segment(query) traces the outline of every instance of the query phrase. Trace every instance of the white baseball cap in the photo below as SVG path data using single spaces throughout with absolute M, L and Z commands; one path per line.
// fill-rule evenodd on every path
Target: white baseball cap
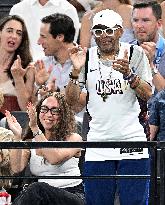
M 111 28 L 115 27 L 117 25 L 121 27 L 123 27 L 122 22 L 123 24 L 123 21 L 120 15 L 112 10 L 108 9 L 104 10 L 103 10 L 95 14 L 94 18 L 93 19 L 93 23 L 92 28 L 97 25 L 103 25 L 108 27 Z

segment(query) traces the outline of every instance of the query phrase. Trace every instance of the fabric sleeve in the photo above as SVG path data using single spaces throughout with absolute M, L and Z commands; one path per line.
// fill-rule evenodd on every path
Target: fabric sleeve
M 134 45 L 134 48 L 132 56 L 130 63 L 131 68 L 133 72 L 134 72 L 143 80 L 147 82 L 151 85 L 152 85 L 152 77 L 151 70 L 150 66 L 149 61 L 144 51 L 140 46 Z
M 152 103 L 151 107 L 150 108 L 149 120 L 149 124 L 153 125 L 158 126 L 160 125 L 160 121 L 159 110 L 159 103 L 158 98 L 155 98 Z

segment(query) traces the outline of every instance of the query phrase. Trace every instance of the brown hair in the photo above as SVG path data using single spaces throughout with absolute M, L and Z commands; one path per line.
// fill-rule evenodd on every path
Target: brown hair
M 8 21 L 14 20 L 20 22 L 22 26 L 22 41 L 20 45 L 15 52 L 14 56 L 7 70 L 7 73 L 10 79 L 13 79 L 10 68 L 11 68 L 12 65 L 17 58 L 17 55 L 19 55 L 21 59 L 23 69 L 24 67 L 25 69 L 32 60 L 32 57 L 30 51 L 30 44 L 27 29 L 24 20 L 20 17 L 16 15 L 8 15 L 1 19 L 0 24 L 0 30 L 1 32 Z
M 125 4 L 132 5 L 131 2 L 131 0 L 119 0 L 120 3 Z

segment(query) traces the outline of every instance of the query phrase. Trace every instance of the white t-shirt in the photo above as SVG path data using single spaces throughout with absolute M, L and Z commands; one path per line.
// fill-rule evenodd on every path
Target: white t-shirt
M 89 100 L 87 106 L 87 108 L 92 118 L 90 122 L 90 129 L 87 137 L 88 141 L 146 141 L 146 136 L 144 130 L 142 126 L 139 122 L 138 116 L 140 112 L 140 107 L 136 95 L 135 90 L 131 89 L 129 83 L 123 79 L 123 75 L 119 72 L 114 70 L 111 66 L 109 67 L 105 66 L 99 61 L 97 53 L 97 47 L 92 47 L 89 51 L 88 71 L 87 78 L 87 89 L 89 93 Z M 91 148 L 93 149 L 87 149 L 86 154 L 86 160 L 89 161 L 115 160 L 122 159 L 133 159 L 144 158 L 148 157 L 147 149 L 140 150 L 133 152 L 128 151 L 128 153 L 122 152 L 120 148 L 116 149 L 109 148 L 111 149 Z M 139 46 L 134 46 L 134 51 L 131 59 L 130 66 L 137 75 L 142 79 L 150 83 L 152 78 L 149 63 L 147 58 L 143 50 Z M 125 49 L 130 50 L 130 44 L 122 43 L 121 44 L 119 53 L 118 58 L 123 58 Z M 104 103 L 101 94 L 104 90 L 108 97 Z
M 78 166 L 79 158 L 72 157 L 72 158 L 61 163 L 56 165 L 52 165 L 42 157 L 43 156 L 36 155 L 36 151 L 35 149 L 31 149 L 30 168 L 31 173 L 36 176 L 80 176 L 80 171 Z M 45 182 L 52 186 L 61 188 L 72 187 L 79 185 L 82 181 L 81 179 L 40 179 L 37 181 L 41 182 Z
M 50 0 L 43 6 L 40 4 L 38 0 L 23 0 L 23 1 L 16 4 L 11 8 L 10 13 L 12 15 L 18 15 L 23 18 L 26 24 L 31 44 L 33 59 L 34 61 L 40 59 L 45 55 L 41 46 L 37 44 L 40 35 L 40 31 L 41 19 L 46 16 L 55 13 L 60 13 L 65 14 L 72 18 L 76 31 L 75 37 L 75 41 L 76 43 L 78 37 L 79 31 L 79 20 L 77 12 L 75 7 L 65 0 Z

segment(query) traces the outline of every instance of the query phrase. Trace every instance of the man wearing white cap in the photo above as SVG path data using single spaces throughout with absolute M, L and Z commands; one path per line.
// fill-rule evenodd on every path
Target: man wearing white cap
M 86 105 L 86 99 L 88 99 L 87 104 L 88 111 L 92 119 L 89 125 L 90 129 L 87 136 L 87 140 L 96 142 L 101 141 L 105 142 L 112 141 L 146 141 L 146 137 L 142 126 L 139 122 L 138 116 L 140 111 L 139 104 L 136 95 L 143 99 L 148 100 L 151 95 L 151 81 L 152 77 L 148 60 L 142 48 L 135 45 L 130 62 L 129 63 L 130 45 L 125 43 L 118 43 L 123 31 L 122 24 L 122 19 L 120 15 L 111 10 L 102 10 L 95 15 L 93 21 L 92 32 L 98 45 L 89 49 L 88 71 L 86 69 L 86 75 L 85 88 L 81 91 L 79 87 L 79 75 L 81 70 L 85 63 L 86 57 L 86 48 L 77 52 L 71 52 L 70 57 L 73 64 L 73 68 L 70 77 L 71 79 L 66 90 L 66 96 L 69 104 L 80 110 Z M 150 174 L 150 165 L 148 149 L 144 148 L 108 148 L 104 149 L 100 148 L 86 148 L 84 175 L 90 176 L 93 175 L 146 175 Z M 120 204 L 125 205 L 148 205 L 149 181 L 148 179 L 139 180 L 135 179 L 93 179 L 91 180 L 85 180 L 85 189 L 87 205 L 114 205 L 115 192 L 118 185 Z

